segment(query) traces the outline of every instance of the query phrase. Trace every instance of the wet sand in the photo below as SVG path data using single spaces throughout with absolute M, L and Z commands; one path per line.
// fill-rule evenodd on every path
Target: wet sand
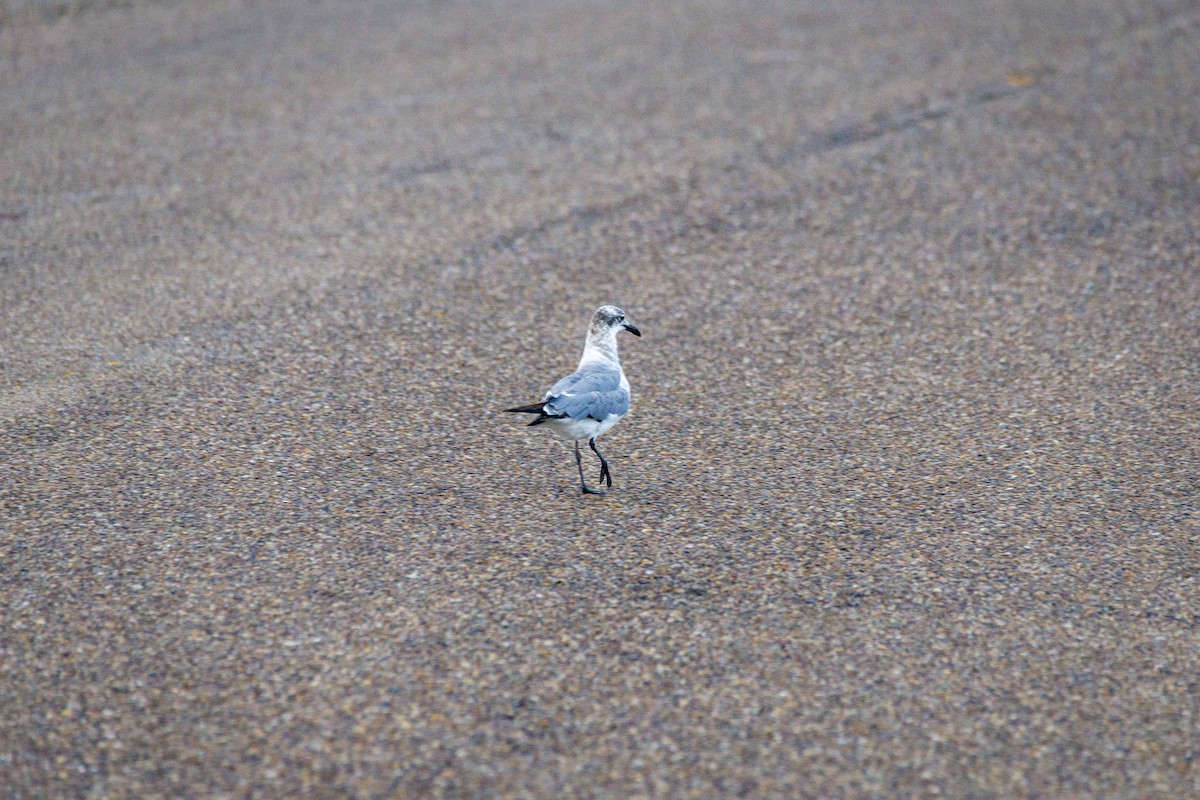
M 1051 797 L 1180 798 L 1200 795 L 1200 501 L 1200 48 L 1196 3 L 898 3 L 430 4 L 218 3 L 102 7 L 53 19 L 25 15 L 0 29 L 0 783 L 12 797 Z M 605 498 L 580 497 L 571 449 L 498 410 L 532 400 L 576 362 L 588 314 L 606 301 L 626 308 L 645 336 L 621 341 L 634 412 L 601 441 L 616 483 Z

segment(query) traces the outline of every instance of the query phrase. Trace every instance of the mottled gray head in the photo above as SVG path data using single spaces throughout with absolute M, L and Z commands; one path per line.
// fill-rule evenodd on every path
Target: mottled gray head
M 641 336 L 639 329 L 627 319 L 626 314 L 618 307 L 611 305 L 600 306 L 595 313 L 590 328 L 590 332 L 598 334 L 610 329 L 614 334 L 622 328 L 637 336 Z

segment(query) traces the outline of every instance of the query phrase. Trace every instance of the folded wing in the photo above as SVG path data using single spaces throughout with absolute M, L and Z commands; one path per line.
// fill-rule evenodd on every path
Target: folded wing
M 569 417 L 573 419 L 591 418 L 602 421 L 612 414 L 622 416 L 628 412 L 630 405 L 630 391 L 621 387 L 621 373 L 617 368 L 603 364 L 587 365 L 556 383 L 544 398 L 543 414 L 553 417 Z

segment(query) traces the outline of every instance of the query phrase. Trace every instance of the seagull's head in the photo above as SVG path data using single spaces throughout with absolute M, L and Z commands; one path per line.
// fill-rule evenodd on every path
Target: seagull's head
M 590 328 L 589 333 L 594 336 L 610 335 L 614 336 L 622 329 L 626 330 L 636 336 L 641 337 L 640 330 L 631 322 L 620 308 L 612 305 L 600 306 L 595 313 Z

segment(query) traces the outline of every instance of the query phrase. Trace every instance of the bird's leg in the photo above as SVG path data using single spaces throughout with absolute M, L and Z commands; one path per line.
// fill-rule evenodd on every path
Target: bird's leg
M 604 491 L 591 489 L 586 484 L 582 467 L 582 457 L 579 448 L 578 440 L 575 440 L 575 455 L 580 476 L 581 484 L 581 492 L 584 494 L 590 494 L 605 495 Z
M 603 483 L 607 478 L 607 486 L 612 487 L 612 479 L 610 469 L 607 461 L 595 446 L 595 438 L 589 439 L 589 445 L 599 458 L 601 463 L 601 468 L 600 479 Z

